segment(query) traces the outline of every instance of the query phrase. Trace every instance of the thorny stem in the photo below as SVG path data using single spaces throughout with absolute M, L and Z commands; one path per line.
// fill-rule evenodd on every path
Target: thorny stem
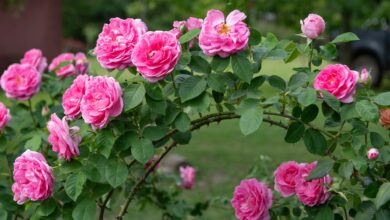
M 29 98 L 28 102 L 29 106 L 29 110 L 32 121 L 35 127 L 37 127 L 37 123 L 33 115 L 32 106 L 31 100 Z
M 111 189 L 111 190 L 107 195 L 100 208 L 99 220 L 104 220 L 104 213 L 108 202 L 113 194 L 114 190 L 115 189 Z

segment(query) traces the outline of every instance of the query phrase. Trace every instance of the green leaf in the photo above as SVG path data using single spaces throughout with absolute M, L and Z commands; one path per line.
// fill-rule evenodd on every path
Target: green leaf
M 263 109 L 259 108 L 251 108 L 243 113 L 240 118 L 239 125 L 240 123 L 240 129 L 242 133 L 246 136 L 254 132 L 258 129 L 262 122 L 263 118 Z
M 308 123 L 314 120 L 317 116 L 319 112 L 319 108 L 314 104 L 312 104 L 304 108 L 301 117 L 302 121 Z
M 167 127 L 159 126 L 151 126 L 144 128 L 143 133 L 143 135 L 144 137 L 153 141 L 161 139 L 167 132 L 168 134 L 168 129 Z
M 7 220 L 8 218 L 8 212 L 6 210 L 2 209 L 0 209 L 0 220 Z
M 357 112 L 363 120 L 374 122 L 376 123 L 378 121 L 379 117 L 379 111 L 378 107 L 374 104 L 367 100 L 363 100 L 358 102 L 357 101 L 355 108 Z
M 183 144 L 181 145 L 188 144 L 192 137 L 192 135 L 191 131 L 188 131 L 184 132 L 178 132 L 171 137 L 179 144 Z
M 125 87 L 124 92 L 123 98 L 124 104 L 124 108 L 125 112 L 127 112 L 142 103 L 143 100 L 146 92 L 145 88 L 143 84 L 130 84 L 129 86 Z
M 334 161 L 332 160 L 324 159 L 318 161 L 314 170 L 312 170 L 312 171 L 306 179 L 306 181 L 310 181 L 311 180 L 320 178 L 326 176 L 332 170 L 334 163 Z
M 390 106 L 390 92 L 383 92 L 385 93 L 381 93 L 374 97 L 373 101 L 379 105 L 384 106 Z
M 292 91 L 306 84 L 308 80 L 308 75 L 305 73 L 299 72 L 295 74 L 290 78 L 290 79 L 288 83 L 288 90 Z
M 307 129 L 304 135 L 304 143 L 308 151 L 313 154 L 321 155 L 325 155 L 326 153 L 327 147 L 327 143 L 325 137 L 318 131 L 314 129 L 310 128 L 308 129 Z
M 115 142 L 115 137 L 111 130 L 106 128 L 98 132 L 95 139 L 95 145 L 99 152 L 107 158 L 109 158 L 113 146 Z
M 326 91 L 322 90 L 321 92 L 323 96 L 325 103 L 330 107 L 337 112 L 339 111 L 340 107 L 340 101 L 334 96 L 333 95 Z
M 214 71 L 218 72 L 222 72 L 226 69 L 230 62 L 230 59 L 228 58 L 222 58 L 218 56 L 214 56 L 212 59 L 211 66 Z
M 126 164 L 121 160 L 115 159 L 111 159 L 105 164 L 104 171 L 105 177 L 108 182 L 111 186 L 115 188 L 119 186 L 125 182 L 127 178 L 128 174 L 128 170 Z
M 36 133 L 34 136 L 25 143 L 25 149 L 29 149 L 34 151 L 38 151 L 42 142 L 42 138 L 40 134 Z
M 48 199 L 41 202 L 41 203 L 38 207 L 36 211 L 36 213 L 40 216 L 48 216 L 52 213 L 53 213 L 56 208 L 56 202 L 52 199 Z M 0 220 L 2 220 L 1 215 L 0 216 Z
M 319 211 L 316 215 L 314 219 L 315 220 L 334 220 L 334 216 L 332 208 L 331 208 L 328 206 L 321 206 Z
M 353 41 L 359 40 L 360 39 L 356 36 L 357 35 L 351 32 L 347 32 L 342 34 L 341 34 L 336 37 L 331 43 L 343 43 Z
M 76 201 L 83 189 L 83 187 L 86 181 L 86 177 L 84 173 L 82 172 L 76 172 L 78 173 L 73 173 L 68 176 L 65 183 L 65 191 L 68 196 L 74 201 Z
M 351 104 L 346 104 L 342 105 L 340 111 L 340 115 L 342 120 L 348 120 L 353 118 L 357 118 L 358 116 L 358 115 L 355 109 L 355 103 L 349 103 Z
M 208 76 L 207 81 L 210 88 L 220 93 L 224 93 L 225 91 L 225 85 L 223 81 L 223 77 L 219 74 L 211 74 L 209 75 Z
M 233 73 L 237 76 L 242 80 L 248 83 L 250 83 L 251 80 L 253 76 L 252 67 L 250 62 L 245 56 L 238 54 L 231 56 L 231 63 L 233 71 Z
M 380 210 L 376 212 L 375 217 L 376 215 L 376 220 L 389 220 L 390 218 L 390 211 L 387 209 L 380 209 Z
M 381 148 L 385 145 L 385 141 L 381 135 L 379 133 L 375 132 L 370 132 L 370 141 L 372 145 L 376 148 Z
M 349 180 L 353 172 L 353 163 L 350 161 L 345 162 L 341 163 L 341 164 L 338 171 L 339 175 L 344 178 L 348 180 Z
M 303 136 L 305 131 L 305 127 L 302 123 L 298 122 L 294 122 L 289 125 L 285 138 L 284 138 L 287 143 L 295 143 L 299 141 L 302 137 Z
M 131 149 L 131 152 L 135 159 L 141 163 L 144 164 L 149 161 L 152 157 L 154 153 L 154 147 L 152 142 L 148 139 L 137 139 L 132 143 L 134 143 Z
M 181 112 L 177 117 L 174 123 L 176 128 L 181 132 L 185 132 L 189 130 L 191 127 L 191 120 L 187 114 L 183 112 Z
M 337 58 L 337 50 L 336 45 L 332 43 L 329 43 L 323 46 L 320 46 L 320 54 L 323 59 L 329 60 L 333 60 Z
M 255 29 L 254 28 L 250 28 L 249 44 L 250 45 L 252 46 L 257 45 L 261 42 L 261 36 L 260 32 L 259 32 Z
M 211 72 L 211 68 L 209 63 L 203 58 L 200 56 L 192 56 L 189 66 L 192 70 L 196 72 L 201 73 L 209 74 Z
M 307 106 L 312 104 L 315 103 L 315 102 L 317 98 L 317 94 L 315 90 L 311 88 L 305 88 L 298 94 L 297 98 L 299 103 L 303 105 L 303 106 Z
M 132 141 L 138 139 L 138 136 L 136 132 L 134 131 L 128 131 L 124 133 L 117 138 L 114 145 L 115 146 L 115 150 L 119 151 L 123 151 L 128 149 L 131 145 Z
M 359 210 L 354 219 L 355 220 L 370 220 L 374 217 L 376 212 L 375 205 L 370 201 L 364 201 L 360 203 Z
M 190 77 L 184 80 L 184 82 L 180 84 L 179 90 L 179 94 L 182 101 L 184 102 L 192 99 L 200 95 L 205 90 L 207 86 L 207 82 L 203 78 L 196 76 L 192 77 Z
M 180 44 L 182 44 L 186 43 L 190 41 L 199 35 L 200 31 L 200 29 L 193 29 L 182 35 L 179 39 Z
M 390 183 L 388 182 L 384 182 L 380 187 L 375 199 L 375 204 L 377 209 L 379 209 L 380 208 L 390 200 Z
M 88 220 L 95 219 L 96 217 L 96 202 L 94 199 L 90 198 L 86 198 L 77 204 L 72 213 L 72 215 L 73 219 L 82 220 Z
M 165 115 L 167 106 L 167 102 L 164 100 L 160 100 L 158 101 L 151 98 L 147 95 L 146 97 L 146 101 L 148 106 L 150 110 L 151 111 L 158 114 Z
M 286 88 L 286 82 L 280 77 L 275 75 L 271 75 L 273 76 L 268 77 L 268 81 L 271 86 L 281 90 L 285 90 Z

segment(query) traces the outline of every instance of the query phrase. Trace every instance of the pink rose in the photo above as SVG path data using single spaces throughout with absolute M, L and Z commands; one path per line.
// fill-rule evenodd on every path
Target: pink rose
M 135 19 L 129 18 L 125 19 L 115 18 L 111 18 L 109 24 L 105 24 L 102 31 L 99 35 L 96 46 L 93 53 L 97 56 L 97 59 L 101 66 L 107 69 L 124 69 L 133 65 L 131 60 L 131 56 L 133 52 L 133 49 L 142 36 L 147 30 L 146 25 L 139 19 Z
M 172 29 L 168 32 L 171 32 L 178 40 L 181 37 L 182 33 L 183 26 L 184 28 L 186 23 L 185 21 L 174 21 L 173 24 L 173 29 Z
M 29 64 L 13 64 L 2 74 L 0 81 L 2 89 L 6 92 L 6 97 L 21 100 L 27 100 L 31 98 L 35 94 L 39 91 L 40 87 L 42 74 L 38 72 L 38 70 L 33 66 Z
M 105 127 L 108 124 L 110 116 L 115 117 L 119 115 L 122 111 L 123 107 L 122 92 L 121 88 L 119 84 L 115 79 L 111 77 L 102 76 L 98 76 L 89 79 L 86 83 L 85 93 L 82 98 L 80 107 L 81 113 L 83 118 L 86 123 L 91 124 L 93 129 Z
M 367 156 L 369 160 L 375 160 L 377 159 L 379 155 L 379 151 L 375 148 L 370 148 L 367 153 Z
M 181 186 L 185 189 L 192 189 L 192 188 L 195 183 L 196 171 L 193 167 L 186 165 L 188 166 L 183 167 L 182 165 L 179 169 L 180 170 L 180 174 L 182 181 Z
M 188 31 L 195 29 L 199 29 L 201 28 L 203 23 L 203 19 L 196 18 L 192 17 L 189 17 L 186 22 L 185 25 Z
M 344 103 L 349 103 L 353 101 L 353 96 L 355 93 L 356 86 L 359 76 L 358 72 L 350 70 L 346 65 L 338 64 L 330 64 L 323 68 L 319 73 L 314 80 L 314 88 L 317 90 L 325 90 L 333 95 L 339 100 Z
M 216 10 L 211 10 L 207 12 L 207 16 L 204 20 L 201 31 L 199 37 L 199 45 L 205 54 L 211 56 L 218 55 L 221 57 L 227 57 L 232 54 L 234 54 L 243 50 L 247 47 L 248 42 L 250 33 L 248 27 L 243 21 L 246 17 L 245 14 L 237 10 L 232 11 L 227 17 L 225 21 L 225 18 L 223 12 Z
M 181 37 L 183 28 L 185 27 L 187 32 L 195 29 L 199 29 L 202 27 L 203 19 L 196 18 L 192 17 L 190 17 L 185 21 L 174 21 L 173 25 L 173 29 L 170 30 L 170 32 L 174 34 L 178 40 Z M 189 46 L 190 48 L 193 47 L 194 41 L 194 39 L 190 41 Z
M 56 75 L 56 76 L 65 77 L 70 76 L 77 73 L 74 65 L 74 58 L 75 60 L 74 54 L 70 53 L 64 53 L 59 55 L 55 58 L 53 60 L 49 66 L 49 71 L 54 71 Z
M 74 119 L 78 117 L 80 113 L 80 104 L 85 92 L 85 87 L 86 81 L 88 81 L 90 77 L 86 75 L 79 75 L 74 80 L 72 85 L 65 91 L 63 96 L 62 99 L 62 105 L 64 110 L 64 114 L 70 119 Z
M 47 61 L 46 57 L 44 57 L 41 50 L 37 49 L 31 49 L 25 53 L 23 58 L 20 60 L 21 64 L 29 64 L 35 67 L 38 71 L 38 72 L 43 73 L 43 72 L 47 66 Z
M 274 183 L 275 181 L 275 190 L 279 192 L 280 192 L 283 197 L 287 197 L 293 195 L 295 192 L 295 186 L 296 184 L 295 179 L 299 172 L 300 166 L 297 162 L 293 161 L 289 161 L 280 165 L 275 171 L 274 174 L 275 178 Z
M 328 200 L 331 194 L 328 190 L 328 185 L 332 183 L 332 178 L 328 175 L 321 178 L 308 181 L 305 180 L 316 166 L 316 162 L 309 164 L 303 164 L 296 178 L 296 186 L 295 190 L 298 198 L 303 204 L 311 207 L 323 204 Z
M 88 67 L 89 65 L 88 60 L 85 54 L 81 52 L 77 52 L 75 56 L 75 64 L 76 74 L 87 74 L 88 72 Z
M 33 201 L 45 200 L 45 199 L 49 198 L 52 194 L 54 183 L 54 177 L 52 172 L 52 168 L 48 165 L 43 155 L 37 152 L 33 151 L 27 150 L 22 155 L 17 158 L 14 163 L 14 167 L 13 176 L 14 182 L 12 186 L 12 190 L 14 194 L 14 200 L 20 205 L 25 203 L 29 199 Z
M 134 48 L 132 56 L 132 61 L 135 66 L 142 76 L 148 81 L 153 83 L 165 78 L 175 67 L 180 57 L 181 53 L 181 47 L 179 42 L 173 34 L 167 31 L 156 31 L 154 32 L 147 32 Z
M 361 70 L 359 82 L 365 84 L 369 81 L 370 76 L 370 72 L 365 68 L 364 68 Z
M 319 37 L 320 34 L 324 32 L 325 28 L 325 22 L 322 17 L 316 14 L 309 14 L 308 17 L 303 20 L 300 21 L 301 25 L 301 30 L 304 35 L 308 38 L 311 39 L 315 39 Z
M 47 123 L 47 127 L 50 134 L 48 138 L 48 142 L 52 145 L 52 150 L 58 153 L 59 158 L 64 158 L 69 161 L 72 158 L 79 155 L 79 150 L 78 146 L 81 141 L 81 137 L 77 136 L 77 132 L 80 130 L 77 126 L 69 128 L 68 124 L 64 116 L 61 121 L 55 113 L 51 115 L 51 120 Z
M 10 111 L 1 101 L 0 103 L 0 129 L 3 129 L 8 123 L 11 119 L 11 116 Z
M 240 220 L 270 220 L 269 210 L 272 205 L 272 191 L 263 183 L 253 178 L 251 179 L 246 179 L 241 181 L 239 185 L 235 187 L 233 198 L 230 202 L 235 210 L 235 216 Z

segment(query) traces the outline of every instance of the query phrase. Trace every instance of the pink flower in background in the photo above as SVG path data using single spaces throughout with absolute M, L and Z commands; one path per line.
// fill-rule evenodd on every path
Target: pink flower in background
M 124 69 L 128 67 L 133 66 L 131 59 L 132 54 L 134 48 L 136 44 L 141 38 L 143 34 L 147 31 L 147 27 L 142 20 L 129 18 L 125 19 L 115 18 L 111 18 L 109 24 L 105 24 L 102 31 L 99 35 L 94 52 L 97 57 L 97 59 L 101 66 L 107 69 Z
M 322 17 L 316 14 L 309 14 L 308 17 L 303 20 L 300 21 L 301 25 L 301 30 L 304 35 L 308 38 L 311 39 L 315 39 L 317 38 L 324 32 L 325 28 L 325 22 Z
M 61 121 L 55 113 L 51 115 L 51 120 L 47 123 L 47 127 L 50 134 L 48 138 L 48 142 L 52 145 L 52 150 L 58 153 L 59 158 L 64 158 L 69 161 L 72 158 L 79 155 L 79 150 L 78 146 L 81 141 L 81 137 L 78 136 L 77 133 L 79 131 L 79 127 L 73 127 L 69 128 L 68 124 L 64 116 Z
M 188 31 L 195 29 L 199 29 L 201 28 L 203 23 L 203 19 L 193 17 L 189 17 L 186 21 L 185 26 L 186 27 Z
M 306 182 L 306 179 L 314 168 L 316 167 L 316 162 L 309 164 L 302 164 L 300 171 L 296 178 L 296 186 L 295 190 L 298 198 L 303 204 L 311 207 L 323 204 L 329 199 L 331 194 L 328 190 L 328 185 L 332 183 L 332 179 L 329 175 L 316 179 L 311 180 Z
M 182 34 L 182 30 L 185 26 L 187 32 L 195 29 L 200 29 L 202 26 L 203 20 L 198 18 L 190 17 L 185 21 L 174 21 L 173 25 L 173 29 L 170 30 L 170 32 L 174 34 L 178 40 L 181 36 Z M 189 42 L 189 48 L 192 48 L 194 44 L 194 40 L 196 39 L 194 39 Z M 198 38 L 199 37 L 195 38 L 198 39 Z
M 57 57 L 53 59 L 49 66 L 49 71 L 54 71 L 56 75 L 57 76 L 61 77 L 65 77 L 70 76 L 76 74 L 76 70 L 74 64 L 75 55 L 71 53 L 64 53 L 57 56 Z
M 64 114 L 70 119 L 74 119 L 78 117 L 80 113 L 80 104 L 85 92 L 85 87 L 86 83 L 90 78 L 89 76 L 85 75 L 79 75 L 73 82 L 73 84 L 65 91 L 63 96 L 62 99 L 62 105 L 64 110 Z
M 0 129 L 3 129 L 8 123 L 11 119 L 11 116 L 10 111 L 1 101 L 0 103 Z
M 295 192 L 295 186 L 296 184 L 295 179 L 299 172 L 300 166 L 297 162 L 293 161 L 288 161 L 290 162 L 283 163 L 275 170 L 274 174 L 275 178 L 274 183 L 275 181 L 275 190 L 279 192 L 280 192 L 283 197 L 287 197 L 293 195 Z
M 170 30 L 170 31 L 178 40 L 181 36 L 182 34 L 181 30 L 182 32 L 183 27 L 185 27 L 186 22 L 184 21 L 174 21 L 173 24 L 173 29 Z
M 31 49 L 25 53 L 23 58 L 20 60 L 21 64 L 29 64 L 35 67 L 38 71 L 38 72 L 43 73 L 45 69 L 47 66 L 47 61 L 46 57 L 44 57 L 41 50 L 37 49 Z
M 370 72 L 365 68 L 364 67 L 361 71 L 360 75 L 359 82 L 365 84 L 367 83 L 370 77 Z
M 76 74 L 87 74 L 88 72 L 88 67 L 89 65 L 88 60 L 85 54 L 81 52 L 77 52 L 75 56 L 75 64 Z
M 379 155 L 379 151 L 375 148 L 370 148 L 367 153 L 367 156 L 369 160 L 375 160 L 377 159 Z
M 153 83 L 165 78 L 170 72 L 172 72 L 178 61 L 180 57 L 181 53 L 181 47 L 179 42 L 175 36 L 171 32 L 167 31 L 157 31 L 153 32 L 147 32 L 143 37 L 137 44 L 134 49 L 132 57 L 132 61 L 135 66 L 142 76 L 148 81 Z
M 349 103 L 353 101 L 353 95 L 355 94 L 356 86 L 359 76 L 358 72 L 349 69 L 348 66 L 340 64 L 330 64 L 323 68 L 319 73 L 314 80 L 314 88 L 317 90 L 324 90 L 330 93 L 343 103 Z
M 14 182 L 12 186 L 12 190 L 14 194 L 14 199 L 19 205 L 23 204 L 28 200 L 37 201 L 44 200 L 50 197 L 52 194 L 54 183 L 54 177 L 52 172 L 52 168 L 48 165 L 43 155 L 37 152 L 33 151 L 27 150 L 22 155 L 17 158 L 14 163 L 14 167 L 13 176 Z
M 235 210 L 235 216 L 240 220 L 270 220 L 269 210 L 272 205 L 272 191 L 263 183 L 253 178 L 251 179 L 246 179 L 241 181 L 239 185 L 235 187 L 233 198 L 230 202 Z
M 193 185 L 195 184 L 196 170 L 192 167 L 187 165 L 187 166 L 184 167 L 182 166 L 179 168 L 180 174 L 182 181 L 181 186 L 185 189 L 192 189 Z
M 243 50 L 247 47 L 248 42 L 250 33 L 248 27 L 243 21 L 246 17 L 245 14 L 237 10 L 232 11 L 227 17 L 225 21 L 225 18 L 223 12 L 216 10 L 211 10 L 207 12 L 207 16 L 204 20 L 201 31 L 199 37 L 199 45 L 203 52 L 207 55 L 211 56 L 218 55 L 221 57 L 227 57 Z
M 5 92 L 7 97 L 10 98 L 20 100 L 27 100 L 31 98 L 35 94 L 39 91 L 40 87 L 42 74 L 33 66 L 29 64 L 12 64 L 4 72 L 0 79 L 1 87 Z
M 80 108 L 83 118 L 86 123 L 91 124 L 93 129 L 101 128 L 105 127 L 108 123 L 110 117 L 115 117 L 121 114 L 123 107 L 122 90 L 119 84 L 113 77 L 100 76 L 89 78 L 86 82 L 85 94 L 82 98 Z

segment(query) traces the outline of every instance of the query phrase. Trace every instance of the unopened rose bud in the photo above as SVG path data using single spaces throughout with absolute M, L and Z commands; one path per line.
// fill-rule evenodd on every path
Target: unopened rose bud
M 301 25 L 301 30 L 304 35 L 308 38 L 310 39 L 314 39 L 318 38 L 325 29 L 325 22 L 322 17 L 316 14 L 309 14 L 308 17 L 303 20 L 300 21 Z
M 76 73 L 79 74 L 87 74 L 88 72 L 88 64 L 89 66 L 88 60 L 85 54 L 81 52 L 80 52 L 75 55 L 75 63 Z
M 375 160 L 377 159 L 379 155 L 379 151 L 375 148 L 370 148 L 367 153 L 367 156 L 369 160 Z
M 365 68 L 364 67 L 361 71 L 360 75 L 359 80 L 360 83 L 367 84 L 370 79 L 370 72 Z
M 44 106 L 41 111 L 41 115 L 43 116 L 47 116 L 48 115 L 50 111 L 48 107 L 49 106 Z

